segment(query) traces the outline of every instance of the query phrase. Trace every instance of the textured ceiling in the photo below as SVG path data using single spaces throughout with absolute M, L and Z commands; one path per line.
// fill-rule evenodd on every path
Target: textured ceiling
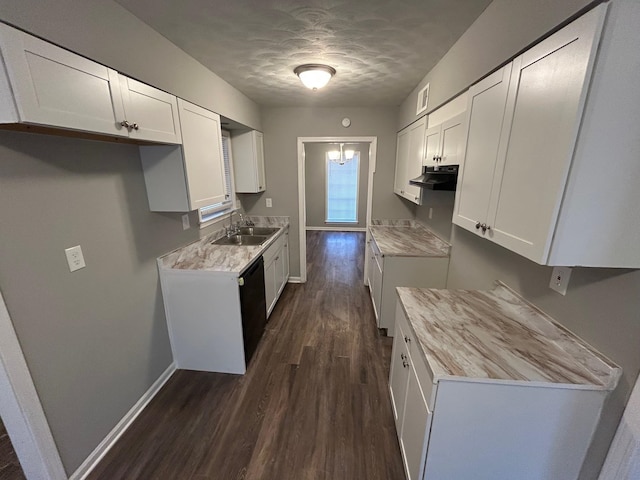
M 207 67 L 261 105 L 276 106 L 314 105 L 333 106 L 398 106 L 426 74 L 488 5 L 491 0 L 313 0 L 304 2 L 290 0 L 121 0 L 117 2 Z M 326 88 L 316 92 L 305 89 L 293 73 L 295 66 L 306 63 L 325 63 L 334 67 L 338 72 Z

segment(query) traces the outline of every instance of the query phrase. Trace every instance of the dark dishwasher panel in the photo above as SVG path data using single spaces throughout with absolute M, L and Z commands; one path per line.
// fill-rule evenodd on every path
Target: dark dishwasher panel
M 247 366 L 264 332 L 266 324 L 266 307 L 264 273 L 264 261 L 261 255 L 244 273 L 240 278 L 240 297 L 244 344 L 245 358 Z

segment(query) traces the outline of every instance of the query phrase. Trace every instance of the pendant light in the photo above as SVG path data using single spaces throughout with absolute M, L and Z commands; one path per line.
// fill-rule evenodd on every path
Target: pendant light
M 299 77 L 301 81 L 306 87 L 315 91 L 325 86 L 336 72 L 334 68 L 327 65 L 315 64 L 305 64 L 299 66 L 294 69 L 294 73 Z
M 329 160 L 340 165 L 347 163 L 352 160 L 356 152 L 352 149 L 344 150 L 344 143 L 339 143 L 339 150 L 333 150 L 328 152 Z

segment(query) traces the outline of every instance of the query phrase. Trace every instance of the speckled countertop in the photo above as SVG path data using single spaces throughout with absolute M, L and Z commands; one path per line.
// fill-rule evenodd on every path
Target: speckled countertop
M 382 256 L 443 257 L 448 257 L 450 252 L 450 245 L 421 225 L 411 220 L 383 221 L 375 219 L 370 227 L 370 232 L 382 255 Z
M 621 375 L 621 369 L 585 342 L 519 296 L 503 284 L 499 283 L 490 291 L 397 288 L 402 307 L 419 342 L 420 350 L 434 376 L 434 383 L 439 379 L 464 377 L 470 379 L 511 383 L 532 382 L 549 386 L 605 390 L 614 390 Z
M 210 271 L 224 273 L 232 275 L 239 275 L 281 235 L 285 228 L 289 226 L 289 217 L 245 217 L 249 220 L 253 221 L 256 226 L 281 227 L 281 230 L 269 238 L 264 244 L 255 246 L 212 245 L 211 242 L 223 236 L 224 229 L 219 230 L 185 246 L 177 249 L 159 258 L 158 262 L 159 268 L 166 269 Z

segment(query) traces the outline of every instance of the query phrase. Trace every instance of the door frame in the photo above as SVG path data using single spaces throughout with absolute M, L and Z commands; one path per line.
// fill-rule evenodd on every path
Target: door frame
M 59 453 L 51 432 L 14 328 L 1 292 L 0 293 L 0 413 L 27 480 L 36 479 L 66 480 L 67 478 Z
M 305 154 L 304 143 L 366 143 L 370 144 L 369 151 L 368 182 L 367 189 L 367 204 L 366 213 L 367 241 L 369 236 L 368 228 L 371 222 L 373 187 L 373 177 L 376 169 L 377 149 L 377 136 L 337 136 L 333 137 L 297 137 L 298 167 L 298 209 L 300 252 L 300 283 L 305 283 L 307 279 L 306 254 L 306 202 L 305 181 L 306 177 L 305 166 Z M 367 279 L 368 262 L 365 262 L 365 273 L 364 278 Z

